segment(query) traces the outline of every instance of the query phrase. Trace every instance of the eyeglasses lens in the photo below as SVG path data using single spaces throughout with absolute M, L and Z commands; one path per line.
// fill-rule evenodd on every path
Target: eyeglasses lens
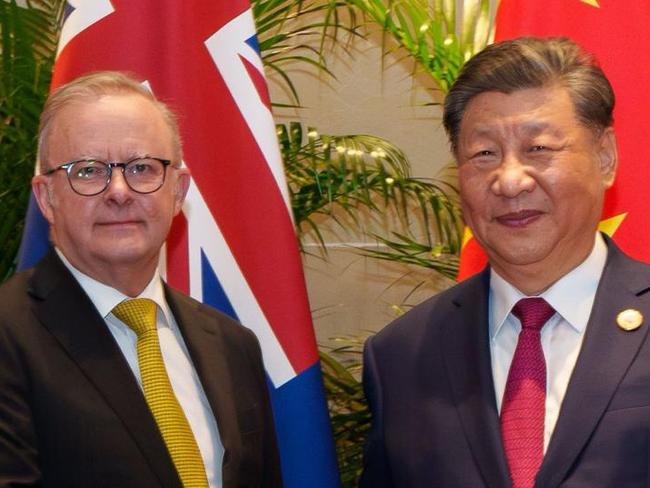
M 73 190 L 82 195 L 94 195 L 102 192 L 109 184 L 116 166 L 121 170 L 128 186 L 133 190 L 140 193 L 150 193 L 159 189 L 164 182 L 165 166 L 160 160 L 149 158 L 140 158 L 124 164 L 117 164 L 109 165 L 101 161 L 90 160 L 77 162 L 69 169 L 68 176 Z

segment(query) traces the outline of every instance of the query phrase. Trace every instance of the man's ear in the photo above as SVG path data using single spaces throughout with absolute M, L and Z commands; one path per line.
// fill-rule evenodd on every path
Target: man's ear
M 189 169 L 184 167 L 176 169 L 176 179 L 174 187 L 174 215 L 177 215 L 181 210 L 187 194 L 189 187 L 191 179 Z
M 32 191 L 41 212 L 51 226 L 53 225 L 54 217 L 52 198 L 53 197 L 50 185 L 51 181 L 47 176 L 41 175 L 35 175 L 32 179 L 31 186 L 32 184 Z
M 605 186 L 607 188 L 611 187 L 614 183 L 618 162 L 618 155 L 616 138 L 614 130 L 612 127 L 607 127 L 602 133 L 598 142 L 598 154 L 602 179 Z

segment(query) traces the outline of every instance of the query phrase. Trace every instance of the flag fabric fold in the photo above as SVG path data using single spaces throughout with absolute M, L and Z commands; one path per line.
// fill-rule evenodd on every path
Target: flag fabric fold
M 233 316 L 255 332 L 261 343 L 272 398 L 285 487 L 340 487 L 312 323 L 301 264 L 262 63 L 257 46 L 254 21 L 248 0 L 221 2 L 162 0 L 68 0 L 53 76 L 52 89 L 92 70 L 119 70 L 133 73 L 178 114 L 184 149 L 184 162 L 192 172 L 192 182 L 182 214 L 176 219 L 166 245 L 165 274 L 169 284 Z M 32 201 L 19 257 L 21 269 L 35 264 L 47 247 L 47 225 Z

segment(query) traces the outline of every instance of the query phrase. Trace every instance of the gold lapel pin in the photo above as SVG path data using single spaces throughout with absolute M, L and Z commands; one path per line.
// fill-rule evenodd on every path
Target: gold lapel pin
M 620 328 L 626 331 L 632 331 L 638 329 L 642 325 L 643 321 L 643 315 L 638 310 L 634 309 L 627 309 L 622 311 L 617 315 L 616 320 L 617 323 Z

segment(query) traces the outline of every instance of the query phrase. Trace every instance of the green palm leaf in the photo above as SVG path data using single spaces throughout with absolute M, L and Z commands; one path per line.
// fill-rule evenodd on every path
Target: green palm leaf
M 370 26 L 378 25 L 385 34 L 384 47 L 388 53 L 397 49 L 405 50 L 409 56 L 416 61 L 420 69 L 431 75 L 440 90 L 445 93 L 456 78 L 464 62 L 476 52 L 484 47 L 491 38 L 490 0 L 464 0 L 463 5 L 463 14 L 460 27 L 456 22 L 456 2 L 452 0 L 347 0 L 348 5 L 357 9 L 364 15 Z
M 300 103 L 299 94 L 285 67 L 296 62 L 303 63 L 316 67 L 318 71 L 334 78 L 333 73 L 328 69 L 325 56 L 327 46 L 333 46 L 339 39 L 339 33 L 344 32 L 351 36 L 357 35 L 356 11 L 341 0 L 251 0 L 255 20 L 259 46 L 264 65 L 278 75 L 286 90 L 289 94 L 294 104 L 281 104 L 285 107 L 289 106 L 298 107 Z
M 57 26 L 61 11 L 61 1 L 27 1 L 27 8 L 18 6 L 15 0 L 0 2 L 0 34 L 1 38 L 0 73 L 0 117 L 2 121 L 0 128 L 0 179 L 3 183 L 0 198 L 0 278 L 6 278 L 13 270 L 23 228 L 26 204 L 29 196 L 28 182 L 34 169 L 36 154 L 36 135 L 39 117 L 49 86 L 58 33 Z
M 320 352 L 323 377 L 329 405 L 331 423 L 336 444 L 337 455 L 342 485 L 346 487 L 357 487 L 362 468 L 363 448 L 370 425 L 371 416 L 360 381 L 355 377 L 361 370 L 361 351 L 362 341 L 354 338 L 338 338 L 345 344 L 329 353 Z
M 458 253 L 460 247 L 461 229 L 459 213 L 455 201 L 455 189 L 441 182 L 414 178 L 410 175 L 410 165 L 404 153 L 384 139 L 368 135 L 352 135 L 338 136 L 322 135 L 311 129 L 305 130 L 299 122 L 293 122 L 288 125 L 278 125 L 278 132 L 296 227 L 301 238 L 311 233 L 324 248 L 324 243 L 315 218 L 319 215 L 326 215 L 345 226 L 338 216 L 337 209 L 359 228 L 361 219 L 373 214 L 382 217 L 389 211 L 396 217 L 401 229 L 407 233 L 415 226 L 424 234 L 428 248 L 441 247 L 445 255 Z M 447 269 L 453 262 L 445 257 L 438 267 L 430 263 L 429 267 L 440 271 L 447 276 L 453 271 Z M 370 256 L 388 259 L 388 254 L 364 250 Z M 392 242 L 390 236 L 378 237 L 385 245 Z M 396 242 L 391 248 L 397 251 L 400 244 Z M 431 254 L 432 261 L 441 257 L 442 253 L 437 256 Z

